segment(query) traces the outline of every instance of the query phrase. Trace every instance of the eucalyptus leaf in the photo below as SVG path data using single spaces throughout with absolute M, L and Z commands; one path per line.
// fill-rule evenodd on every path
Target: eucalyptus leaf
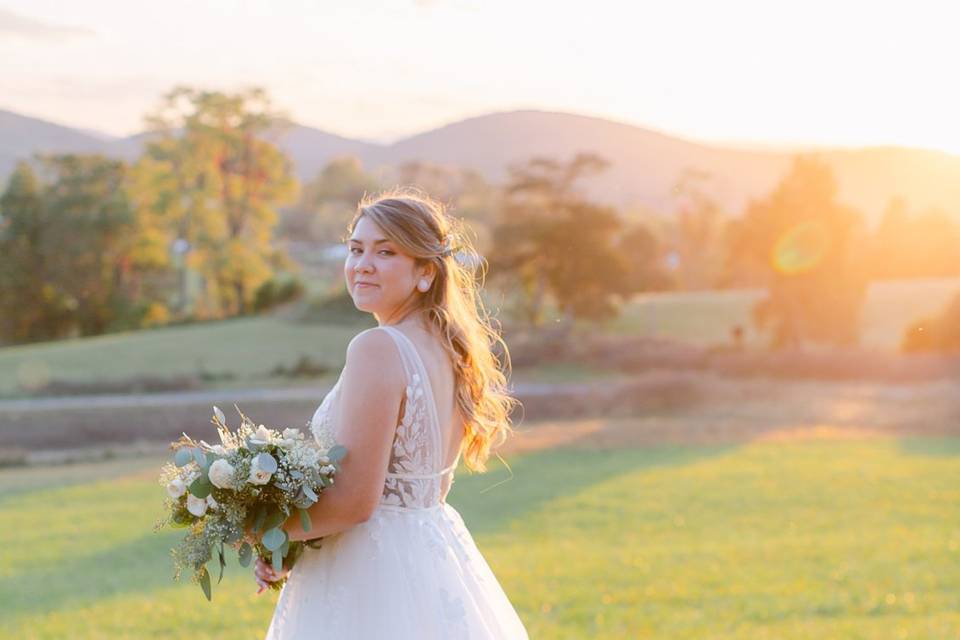
M 209 573 L 205 567 L 203 567 L 200 575 L 199 582 L 204 594 L 209 602 L 212 600 L 211 587 L 210 577 Z
M 222 424 L 226 426 L 225 417 L 222 411 L 216 406 L 213 406 L 214 413 L 218 420 Z
M 316 502 L 305 496 L 299 496 L 294 502 L 294 506 L 300 509 L 307 509 L 311 507 L 314 503 Z
M 182 467 L 189 463 L 192 460 L 193 456 L 191 449 L 187 448 L 181 448 L 176 451 L 174 458 L 174 462 L 177 467 Z
M 220 569 L 219 576 L 217 584 L 220 584 L 224 575 L 225 561 L 223 547 L 222 542 L 218 551 L 218 557 Z
M 276 459 L 268 453 L 264 452 L 258 455 L 255 460 L 259 469 L 271 474 L 276 473 L 278 466 Z
M 310 532 L 312 525 L 309 513 L 304 509 L 298 509 L 299 514 L 302 527 L 305 532 Z
M 280 573 L 283 568 L 283 556 L 278 552 L 274 552 L 272 555 L 272 567 L 276 573 Z
M 261 505 L 257 510 L 254 521 L 252 529 L 255 534 L 262 530 L 267 513 L 267 508 L 265 505 Z
M 336 463 L 343 459 L 347 453 L 347 449 L 342 445 L 336 445 L 331 448 L 327 454 L 328 459 L 332 462 Z
M 264 530 L 268 530 L 277 527 L 285 521 L 287 517 L 284 513 L 277 508 L 273 507 L 268 510 L 267 516 L 263 525 Z
M 275 551 L 280 548 L 287 539 L 287 535 L 285 531 L 277 527 L 273 527 L 265 532 L 262 539 L 262 543 L 269 551 Z
M 251 545 L 247 543 L 243 543 L 239 549 L 238 558 L 239 565 L 243 567 L 248 567 L 251 561 L 252 557 L 252 549 Z
M 193 456 L 198 465 L 202 468 L 206 468 L 206 458 L 202 450 L 198 448 L 192 449 Z
M 318 500 L 318 497 L 314 490 L 308 485 L 304 485 L 302 488 L 305 495 L 306 496 L 315 502 Z
M 212 491 L 213 486 L 205 474 L 199 477 L 190 485 L 189 490 L 191 494 L 198 498 L 207 498 Z

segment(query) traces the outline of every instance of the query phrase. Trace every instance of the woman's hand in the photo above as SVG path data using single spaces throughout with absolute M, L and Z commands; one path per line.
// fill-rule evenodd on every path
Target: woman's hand
M 289 569 L 285 568 L 279 574 L 274 571 L 272 565 L 265 562 L 262 558 L 258 557 L 256 561 L 255 570 L 255 579 L 260 588 L 257 592 L 258 595 L 268 588 L 270 582 L 276 582 L 281 580 L 289 574 Z

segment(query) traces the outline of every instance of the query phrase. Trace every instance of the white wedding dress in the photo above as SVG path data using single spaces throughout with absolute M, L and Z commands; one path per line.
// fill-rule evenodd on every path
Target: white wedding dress
M 399 329 L 383 325 L 397 344 L 408 380 L 404 413 L 396 431 L 381 500 L 370 519 L 348 530 L 324 538 L 320 549 L 306 548 L 281 591 L 266 640 L 318 639 L 345 640 L 448 640 L 527 639 L 524 626 L 455 509 L 445 502 L 457 463 L 444 468 L 437 408 L 427 373 L 414 344 Z M 337 399 L 339 381 L 323 400 L 311 422 L 311 431 L 323 446 L 337 440 L 332 408 Z

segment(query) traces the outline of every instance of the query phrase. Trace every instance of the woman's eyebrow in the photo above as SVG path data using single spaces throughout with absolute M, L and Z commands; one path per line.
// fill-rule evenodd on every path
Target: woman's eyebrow
M 383 238 L 381 238 L 374 241 L 374 245 L 380 244 L 382 243 L 389 242 L 389 239 Z M 350 238 L 348 242 L 352 242 L 357 243 L 362 245 L 364 243 L 360 240 L 355 238 Z

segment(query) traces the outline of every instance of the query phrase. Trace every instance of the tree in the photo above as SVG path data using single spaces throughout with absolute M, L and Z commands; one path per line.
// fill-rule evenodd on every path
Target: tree
M 858 251 L 864 246 L 862 220 L 857 211 L 836 202 L 837 185 L 830 167 L 814 157 L 797 156 L 789 172 L 771 194 L 762 200 L 750 203 L 743 217 L 733 223 L 729 233 L 731 267 L 748 269 L 763 276 L 769 295 L 754 308 L 754 320 L 760 329 L 771 328 L 773 346 L 799 346 L 809 341 L 848 345 L 857 341 L 859 330 L 859 314 L 865 293 L 866 279 Z
M 0 296 L 4 310 L 0 330 L 5 339 L 17 342 L 56 338 L 71 334 L 94 335 L 113 329 L 137 326 L 146 309 L 138 304 L 130 288 L 132 274 L 142 266 L 136 255 L 137 241 L 134 212 L 126 195 L 126 165 L 100 156 L 60 155 L 38 157 L 37 162 L 40 176 L 26 163 L 19 164 L 0 203 L 6 223 L 0 239 L 0 251 L 4 256 L 0 277 Z
M 871 276 L 878 279 L 899 278 L 947 277 L 960 275 L 960 225 L 946 213 L 935 209 L 927 210 L 916 216 L 910 216 L 905 200 L 894 198 L 890 202 L 871 240 Z
M 186 266 L 198 271 L 204 279 L 206 295 L 199 300 L 198 315 L 220 316 L 226 313 L 244 313 L 252 302 L 257 288 L 271 278 L 278 266 L 286 263 L 284 254 L 271 243 L 278 215 L 275 208 L 293 198 L 297 189 L 290 162 L 269 138 L 284 122 L 262 89 L 251 89 L 232 94 L 178 87 L 166 95 L 157 110 L 146 119 L 153 135 L 138 166 L 139 201 L 163 222 L 168 239 L 179 238 L 191 249 Z
M 615 245 L 614 239 L 622 224 L 613 209 L 588 202 L 576 189 L 575 183 L 583 177 L 603 170 L 608 163 L 593 154 L 579 154 L 566 164 L 547 158 L 534 158 L 525 165 L 511 168 L 500 220 L 493 233 L 494 240 L 490 260 L 492 272 L 517 279 L 524 304 L 523 313 L 527 321 L 535 326 L 542 324 L 545 299 L 549 292 L 564 315 L 564 329 L 569 331 L 575 318 L 602 320 L 616 313 L 618 301 L 631 292 L 629 263 Z
M 717 202 L 708 192 L 706 185 L 710 178 L 710 174 L 694 169 L 686 169 L 674 185 L 673 193 L 677 202 L 677 208 L 672 230 L 673 241 L 678 259 L 678 284 L 682 289 L 691 290 L 711 288 L 718 283 L 722 262 L 721 211 Z
M 365 171 L 359 158 L 352 156 L 341 156 L 332 159 L 313 180 L 304 185 L 299 202 L 290 210 L 284 213 L 284 231 L 288 234 L 299 231 L 298 237 L 326 243 L 335 243 L 340 241 L 348 223 L 356 209 L 357 204 L 365 194 L 375 192 L 380 186 L 377 180 Z

